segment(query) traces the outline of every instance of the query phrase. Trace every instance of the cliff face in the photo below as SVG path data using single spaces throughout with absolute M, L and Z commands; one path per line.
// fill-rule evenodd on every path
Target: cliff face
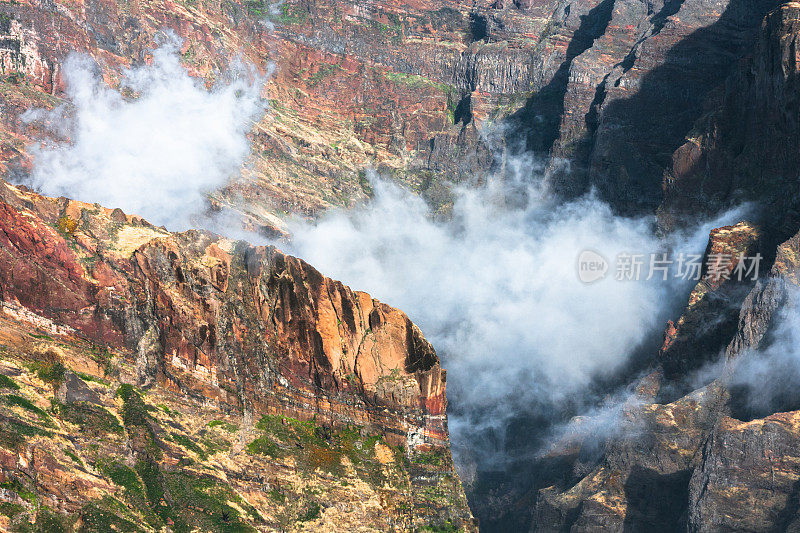
M 767 405 L 754 405 L 735 374 L 736 364 L 758 364 L 779 339 L 776 332 L 784 315 L 792 312 L 798 277 L 798 249 L 796 192 L 797 144 L 797 62 L 798 4 L 788 2 L 768 15 L 762 22 L 752 54 L 738 65 L 680 147 L 672 155 L 663 184 L 664 198 L 658 213 L 665 227 L 678 225 L 698 211 L 711 211 L 743 199 L 756 200 L 758 228 L 746 222 L 712 232 L 707 253 L 763 253 L 770 275 L 754 283 L 700 281 L 679 321 L 668 324 L 657 372 L 649 377 L 639 404 L 626 412 L 627 420 L 637 420 L 636 431 L 607 441 L 590 474 L 565 480 L 539 492 L 533 530 L 591 530 L 601 524 L 610 530 L 791 531 L 798 525 L 797 480 L 800 474 L 794 462 L 798 435 L 796 394 L 785 394 Z M 699 368 L 710 383 L 679 399 L 681 389 L 691 388 L 689 376 Z M 757 385 L 766 396 L 780 378 L 775 377 Z M 725 365 L 708 366 L 721 350 Z
M 251 215 L 255 224 L 281 230 L 278 214 L 291 211 L 312 216 L 333 205 L 348 205 L 365 195 L 364 169 L 371 166 L 412 186 L 439 207 L 448 207 L 448 183 L 473 179 L 504 164 L 504 154 L 529 149 L 548 161 L 556 189 L 570 196 L 593 186 L 621 212 L 640 212 L 660 205 L 662 177 L 675 166 L 670 159 L 698 118 L 713 105 L 715 91 L 740 58 L 751 51 L 759 22 L 775 2 L 702 1 L 632 2 L 628 0 L 464 3 L 445 0 L 408 3 L 299 0 L 272 3 L 262 0 L 242 2 L 104 1 L 66 4 L 29 0 L 3 5 L 0 23 L 2 86 L 4 165 L 20 177 L 26 171 L 25 142 L 32 132 L 16 118 L 28 106 L 53 107 L 63 88 L 61 64 L 70 50 L 87 51 L 99 61 L 109 82 L 117 79 L 120 66 L 146 60 L 160 30 L 171 29 L 183 40 L 182 61 L 193 73 L 212 79 L 238 53 L 264 70 L 270 61 L 278 68 L 267 89 L 274 107 L 250 132 L 254 148 L 244 181 L 217 194 L 217 201 Z M 487 142 L 478 129 L 504 124 Z M 569 173 L 562 173 L 564 159 L 571 163 Z
M 703 73 L 720 86 L 706 99 L 692 129 L 674 150 L 661 143 L 661 162 L 653 166 L 653 176 L 663 172 L 663 198 L 657 213 L 662 227 L 680 226 L 700 213 L 711 212 L 743 200 L 754 200 L 753 221 L 712 230 L 706 254 L 761 255 L 768 274 L 754 283 L 705 276 L 692 291 L 681 317 L 667 325 L 663 344 L 648 372 L 630 383 L 631 395 L 622 407 L 615 430 L 600 437 L 583 435 L 555 446 L 541 461 L 541 483 L 531 496 L 531 531 L 792 531 L 798 527 L 797 482 L 800 472 L 794 462 L 799 437 L 796 386 L 789 392 L 774 393 L 788 369 L 770 358 L 773 351 L 792 351 L 783 338 L 786 316 L 794 317 L 798 276 L 797 161 L 797 63 L 798 5 L 789 2 L 770 12 L 762 21 L 749 56 L 733 64 L 728 78 L 715 78 L 721 73 Z M 632 140 L 626 125 L 638 120 L 647 136 L 651 116 L 627 115 L 611 129 L 609 135 Z M 688 44 L 725 26 L 735 6 L 731 5 L 716 25 L 686 38 Z M 644 193 L 612 164 L 623 195 Z M 603 134 L 601 104 L 592 158 L 598 156 Z M 644 102 L 648 87 L 640 84 L 631 100 Z M 658 87 L 668 101 L 676 95 L 668 82 Z M 665 120 L 664 127 L 685 128 L 681 114 L 675 122 Z M 632 142 L 637 164 L 648 163 Z M 767 367 L 780 369 L 766 378 L 758 373 Z M 670 67 L 693 69 L 691 59 Z M 659 145 L 661 137 L 648 137 L 652 147 Z M 771 401 L 753 401 L 753 396 L 769 397 Z M 639 177 L 649 174 L 640 168 L 635 175 Z M 670 54 L 683 49 L 681 44 L 671 49 Z
M 743 62 L 725 83 L 718 107 L 698 121 L 684 143 L 673 153 L 671 171 L 664 178 L 664 199 L 660 215 L 666 224 L 678 222 L 689 211 L 724 206 L 741 199 L 756 199 L 771 207 L 769 218 L 776 231 L 789 237 L 796 222 L 796 182 L 798 131 L 798 59 L 796 49 L 797 34 L 800 29 L 800 5 L 792 2 L 785 4 L 765 18 L 760 29 L 759 38 L 750 58 Z
M 797 286 L 799 235 L 778 246 L 769 275 L 755 283 L 743 299 L 731 298 L 722 285 L 715 287 L 702 280 L 693 293 L 688 306 L 677 327 L 670 324 L 661 356 L 665 370 L 680 359 L 685 368 L 679 379 L 659 370 L 643 378 L 635 388 L 635 400 L 628 402 L 621 417 L 619 434 L 603 440 L 600 453 L 586 465 L 587 451 L 598 447 L 592 435 L 570 447 L 556 446 L 550 456 L 574 465 L 573 470 L 555 485 L 539 490 L 533 521 L 532 531 L 630 531 L 785 531 L 797 526 L 798 514 L 796 482 L 800 471 L 795 463 L 800 415 L 797 402 L 791 399 L 766 411 L 751 407 L 743 396 L 744 390 L 732 374 L 738 361 L 759 361 L 771 331 L 775 330 L 779 314 L 790 304 L 792 288 Z M 709 337 L 690 325 L 711 293 L 726 300 L 737 324 L 728 341 L 721 364 L 708 366 L 716 356 L 702 350 Z M 675 400 L 667 401 L 681 386 L 692 387 L 687 368 L 703 365 L 707 384 Z M 730 230 L 713 232 L 710 249 L 739 248 L 743 245 Z M 678 348 L 691 337 L 695 350 Z M 767 381 L 758 385 L 767 392 L 773 385 Z
M 452 526 L 472 529 L 472 519 L 450 456 L 446 421 L 445 374 L 432 347 L 403 313 L 321 275 L 314 268 L 271 247 L 254 247 L 200 232 L 173 234 L 124 213 L 70 200 L 48 198 L 2 183 L 0 187 L 0 286 L 2 293 L 0 385 L 5 406 L 0 425 L 2 527 L 19 527 L 32 518 L 43 532 L 50 520 L 83 530 L 107 531 L 110 524 L 125 530 L 170 528 L 174 530 L 329 529 L 350 525 L 382 531 Z

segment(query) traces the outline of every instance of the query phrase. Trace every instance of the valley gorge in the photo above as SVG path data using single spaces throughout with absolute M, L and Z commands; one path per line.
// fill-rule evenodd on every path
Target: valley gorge
M 800 531 L 800 336 L 796 336 L 800 277 L 800 54 L 800 3 L 769 0 L 430 0 L 347 2 L 336 0 L 0 0 L 0 531 L 308 531 L 686 532 Z M 613 257 L 601 244 L 616 252 L 701 253 L 704 266 L 695 282 L 665 288 L 585 293 L 574 272 L 578 246 Z M 209 122 L 174 130 L 209 143 L 194 150 L 168 140 L 176 114 L 149 132 L 147 120 L 171 108 L 155 104 L 147 83 L 171 89 L 176 69 L 198 83 L 176 86 Z M 129 127 L 139 139 L 156 138 L 155 161 L 173 187 L 153 188 L 125 145 L 84 146 L 91 125 Z M 128 189 L 90 197 L 129 167 L 137 196 L 165 196 L 152 216 L 130 210 Z M 221 177 L 201 189 L 202 211 L 185 204 L 184 170 Z M 757 279 L 734 279 L 738 260 L 761 257 Z M 118 123 L 85 107 L 107 99 Z M 734 259 L 715 277 L 707 263 L 719 255 Z M 231 146 L 216 147 L 215 111 Z M 160 49 L 176 59 L 154 71 Z M 82 70 L 69 66 L 78 56 L 92 61 Z M 217 153 L 228 149 L 235 169 Z

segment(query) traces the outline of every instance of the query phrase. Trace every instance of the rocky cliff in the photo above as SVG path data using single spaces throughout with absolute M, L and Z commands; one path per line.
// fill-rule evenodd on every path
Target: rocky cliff
M 746 199 L 757 202 L 752 219 L 712 232 L 707 253 L 762 253 L 769 279 L 742 283 L 704 279 L 690 293 L 685 311 L 671 322 L 644 375 L 633 378 L 622 425 L 632 430 L 604 441 L 572 441 L 514 471 L 516 486 L 488 476 L 470 486 L 473 509 L 494 530 L 763 531 L 794 528 L 797 511 L 797 402 L 753 412 L 723 369 L 711 366 L 722 351 L 730 362 L 760 346 L 797 281 L 797 64 L 798 4 L 761 0 L 542 0 L 367 2 L 316 1 L 98 0 L 79 2 L 22 0 L 0 4 L 0 172 L 18 184 L 32 168 L 27 144 L 44 133 L 19 117 L 30 106 L 51 109 L 64 102 L 62 63 L 72 49 L 90 53 L 113 86 L 122 67 L 147 61 L 160 31 L 171 28 L 182 40 L 181 64 L 210 83 L 238 53 L 264 72 L 276 66 L 266 90 L 272 108 L 249 132 L 252 149 L 241 178 L 213 195 L 214 205 L 234 208 L 267 232 L 284 231 L 282 216 L 290 212 L 311 216 L 370 195 L 364 170 L 371 167 L 413 188 L 444 212 L 451 200 L 448 186 L 508 166 L 523 151 L 544 160 L 552 190 L 568 198 L 594 188 L 621 214 L 656 213 L 665 230 Z M 98 529 L 118 528 L 351 528 L 364 523 L 377 529 L 472 526 L 447 450 L 445 376 L 431 347 L 404 315 L 321 275 L 311 267 L 272 248 L 251 247 L 202 232 L 173 234 L 124 213 L 61 199 L 55 200 L 2 184 L 0 292 L 4 303 L 3 416 L 3 524 L 21 525 L 30 517 Z M 712 377 L 693 387 L 697 373 Z
M 794 531 L 798 526 L 797 482 L 800 472 L 796 466 L 798 403 L 795 388 L 781 389 L 787 368 L 773 354 L 791 357 L 793 342 L 786 339 L 795 315 L 798 274 L 798 229 L 796 196 L 797 118 L 796 99 L 798 4 L 788 2 L 764 17 L 752 54 L 735 67 L 704 115 L 673 154 L 663 179 L 664 198 L 658 213 L 664 227 L 680 225 L 699 211 L 712 211 L 742 200 L 754 201 L 757 224 L 743 223 L 712 231 L 707 253 L 762 253 L 770 270 L 756 283 L 703 279 L 692 292 L 681 319 L 668 325 L 653 373 L 639 381 L 634 398 L 624 410 L 623 424 L 629 429 L 604 441 L 596 454 L 597 443 L 588 439 L 570 448 L 561 446 L 552 456 L 567 465 L 556 482 L 538 491 L 531 525 L 534 531 L 591 531 L 601 529 L 624 531 Z
M 684 172 L 684 157 L 670 158 L 700 117 L 715 105 L 718 89 L 740 58 L 751 53 L 761 19 L 776 2 L 700 1 L 635 2 L 620 0 L 454 2 L 447 0 L 408 3 L 368 2 L 357 5 L 333 0 L 194 2 L 173 1 L 56 3 L 28 0 L 4 4 L 0 21 L 0 65 L 4 164 L 19 178 L 26 170 L 25 143 L 33 132 L 16 118 L 25 108 L 56 106 L 63 87 L 61 64 L 70 50 L 86 51 L 97 59 L 112 84 L 121 66 L 146 60 L 161 30 L 171 29 L 183 40 L 182 61 L 193 73 L 211 79 L 239 54 L 265 71 L 270 61 L 277 67 L 267 89 L 273 108 L 251 131 L 253 150 L 243 181 L 217 194 L 217 202 L 249 214 L 257 225 L 281 230 L 280 215 L 288 211 L 312 216 L 333 205 L 347 205 L 369 193 L 363 173 L 370 166 L 415 188 L 435 205 L 447 209 L 449 182 L 478 179 L 486 170 L 502 168 L 507 157 L 527 149 L 547 161 L 556 190 L 571 196 L 593 186 L 622 213 L 654 210 L 660 203 L 665 172 Z
M 780 312 L 792 300 L 797 282 L 798 235 L 780 245 L 768 276 L 754 284 L 743 300 L 732 305 L 738 320 L 719 364 L 704 367 L 707 384 L 676 399 L 675 377 L 671 379 L 659 370 L 642 379 L 635 390 L 636 400 L 629 402 L 623 413 L 621 434 L 604 441 L 601 454 L 588 466 L 580 462 L 582 446 L 596 447 L 591 437 L 571 448 L 556 447 L 552 453 L 563 460 L 567 454 L 576 467 L 558 483 L 539 491 L 532 531 L 595 531 L 599 528 L 612 531 L 790 531 L 798 521 L 797 487 L 800 471 L 795 463 L 798 434 L 799 405 L 793 395 L 766 409 L 756 409 L 743 396 L 747 391 L 733 375 L 737 364 L 764 357 L 759 349 L 770 345 L 769 334 L 775 331 Z M 698 289 L 707 295 L 724 289 L 705 286 L 702 280 L 683 315 L 678 332 L 699 309 Z M 683 364 L 698 363 L 688 359 L 706 356 L 706 364 L 716 357 L 699 350 L 683 352 Z M 662 357 L 676 346 L 676 328 L 670 326 Z M 735 240 L 717 233 L 711 239 L 735 245 Z M 766 381 L 758 385 L 768 391 L 773 385 Z M 587 474 L 575 475 L 587 468 Z
M 66 199 L 46 198 L 4 183 L 0 184 L 0 275 L 2 356 L 0 360 L 0 529 L 67 530 L 95 531 L 124 530 L 218 531 L 367 529 L 379 531 L 454 527 L 472 529 L 472 519 L 450 457 L 446 418 L 445 373 L 433 348 L 403 313 L 321 275 L 314 268 L 271 247 L 254 247 L 204 232 L 170 233 L 122 212 Z
M 740 65 L 721 88 L 718 105 L 701 118 L 672 157 L 671 169 L 664 177 L 664 199 L 659 214 L 666 224 L 678 222 L 693 210 L 718 208 L 743 199 L 760 201 L 771 207 L 766 221 L 785 238 L 792 234 L 796 220 L 796 181 L 798 133 L 798 106 L 797 99 L 798 59 L 795 45 L 800 25 L 800 5 L 790 2 L 780 7 L 764 19 L 755 48 L 751 56 Z

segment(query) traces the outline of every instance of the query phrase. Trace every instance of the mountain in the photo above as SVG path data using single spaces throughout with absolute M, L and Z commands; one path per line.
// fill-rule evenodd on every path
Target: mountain
M 271 61 L 276 70 L 267 88 L 272 107 L 251 132 L 252 151 L 246 180 L 219 193 L 217 201 L 252 216 L 255 224 L 274 230 L 282 227 L 278 214 L 289 211 L 313 216 L 332 206 L 347 206 L 370 193 L 363 171 L 370 166 L 409 185 L 445 212 L 451 200 L 448 190 L 453 182 L 471 181 L 506 164 L 505 155 L 525 150 L 544 158 L 559 192 L 574 196 L 593 186 L 622 213 L 650 212 L 660 205 L 662 184 L 683 168 L 678 150 L 698 119 L 712 110 L 721 85 L 740 59 L 752 51 L 760 21 L 776 2 L 704 1 L 635 2 L 631 0 L 464 3 L 444 0 L 408 3 L 369 2 L 356 5 L 344 1 L 239 2 L 93 2 L 77 5 L 32 1 L 5 3 L 1 28 L 4 87 L 2 96 L 4 164 L 17 173 L 26 171 L 25 142 L 41 134 L 16 118 L 30 106 L 49 108 L 57 105 L 65 84 L 60 67 L 71 50 L 87 52 L 98 60 L 107 81 L 118 79 L 118 68 L 146 60 L 162 29 L 172 29 L 182 40 L 182 62 L 192 73 L 211 79 L 239 54 L 265 71 Z M 503 126 L 490 136 L 480 134 L 495 125 Z
M 445 393 L 446 375 L 433 348 L 403 313 L 323 276 L 311 266 L 272 247 L 255 247 L 204 232 L 171 233 L 122 212 L 61 198 L 48 198 L 5 183 L 0 184 L 0 288 L 2 295 L 0 384 L 3 412 L 0 418 L 0 529 L 64 530 L 99 531 L 119 530 L 226 531 L 351 528 L 414 530 L 426 527 L 472 527 L 472 519 L 449 452 Z
M 796 79 L 799 65 L 795 49 L 800 11 L 798 4 L 789 2 L 765 16 L 752 54 L 738 65 L 719 92 L 718 106 L 702 116 L 673 156 L 671 169 L 665 176 L 664 198 L 659 214 L 664 224 L 679 224 L 699 209 L 711 210 L 745 198 L 764 208 L 755 210 L 756 224 L 746 222 L 712 231 L 706 255 L 725 253 L 731 256 L 762 254 L 768 271 L 758 281 L 710 280 L 708 272 L 692 292 L 680 320 L 669 326 L 653 372 L 637 384 L 638 400 L 625 411 L 626 420 L 637 426 L 630 436 L 608 440 L 602 453 L 587 462 L 579 459 L 581 444 L 571 443 L 575 470 L 554 485 L 539 490 L 531 531 L 594 531 L 600 529 L 634 531 L 793 531 L 798 526 L 797 481 L 800 471 L 793 465 L 797 447 L 798 398 L 793 385 L 784 390 L 783 380 L 793 371 L 775 353 L 791 358 L 793 322 L 797 285 L 798 225 L 796 201 Z M 707 384 L 693 390 L 691 378 L 700 375 Z M 712 364 L 721 351 L 721 363 Z
M 58 136 L 24 117 L 26 109 L 69 107 L 63 64 L 73 49 L 91 55 L 108 85 L 119 84 L 121 69 L 149 61 L 165 29 L 178 35 L 182 65 L 210 86 L 240 57 L 270 77 L 265 90 L 271 107 L 247 133 L 251 149 L 240 178 L 212 194 L 213 209 L 228 208 L 245 215 L 246 226 L 270 236 L 287 235 L 286 213 L 314 219 L 333 207 L 350 207 L 370 196 L 369 168 L 421 195 L 440 217 L 450 213 L 454 185 L 481 185 L 488 176 L 540 169 L 554 198 L 571 199 L 592 191 L 622 217 L 647 216 L 665 234 L 748 201 L 747 219 L 711 231 L 705 254 L 762 255 L 761 278 L 749 281 L 711 279 L 708 270 L 645 353 L 601 392 L 630 391 L 614 433 L 588 438 L 579 431 L 535 456 L 541 441 L 555 423 L 547 413 L 524 413 L 506 431 L 530 448 L 501 466 L 478 464 L 465 481 L 470 512 L 449 452 L 444 373 L 432 348 L 405 315 L 323 276 L 307 264 L 269 247 L 254 247 L 200 231 L 172 233 L 125 213 L 2 184 L 2 206 L 3 394 L 2 519 L 19 526 L 37 509 L 43 523 L 68 520 L 85 529 L 232 528 L 474 528 L 473 513 L 484 531 L 786 531 L 798 527 L 798 399 L 792 382 L 792 320 L 798 282 L 798 52 L 800 3 L 768 0 L 527 0 L 386 2 L 207 0 L 16 0 L 0 5 L 0 170 L 9 182 L 24 183 L 33 167 L 31 142 Z

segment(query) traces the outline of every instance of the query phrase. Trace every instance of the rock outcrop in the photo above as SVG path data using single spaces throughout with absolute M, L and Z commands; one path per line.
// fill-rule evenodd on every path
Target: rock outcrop
M 664 361 L 673 364 L 683 357 L 684 372 L 670 375 L 658 370 L 643 380 L 636 393 L 637 401 L 628 402 L 619 421 L 622 430 L 601 439 L 602 452 L 594 457 L 594 465 L 586 475 L 576 466 L 572 477 L 538 492 L 532 531 L 594 531 L 599 528 L 612 531 L 792 531 L 800 517 L 796 491 L 800 470 L 794 458 L 797 448 L 800 414 L 797 402 L 776 406 L 773 413 L 754 412 L 741 397 L 743 388 L 732 376 L 738 362 L 760 358 L 781 312 L 787 308 L 798 285 L 800 233 L 777 247 L 769 274 L 753 284 L 746 296 L 728 308 L 737 315 L 736 324 L 719 363 L 707 358 L 701 372 L 695 374 L 685 370 L 692 367 L 692 358 L 702 355 L 702 342 L 711 342 L 706 334 L 696 335 L 704 315 L 698 304 L 726 285 L 696 289 L 678 327 L 668 328 L 662 359 L 680 342 L 689 342 L 675 332 L 682 329 L 691 331 L 699 351 L 681 350 Z M 712 232 L 709 249 L 738 249 L 748 240 L 739 238 L 750 227 L 742 224 Z M 562 454 L 574 454 L 571 459 L 578 466 L 582 447 L 597 448 L 597 438 L 589 436 L 577 447 L 563 448 Z M 659 403 L 682 387 L 690 387 L 703 379 L 709 383 L 670 403 Z
M 795 42 L 800 31 L 800 5 L 789 1 L 764 19 L 755 49 L 724 84 L 718 106 L 699 120 L 680 147 L 673 153 L 671 167 L 664 179 L 664 200 L 659 213 L 665 226 L 678 224 L 690 212 L 718 209 L 742 200 L 757 200 L 770 207 L 765 219 L 785 238 L 792 234 L 796 223 L 798 146 L 800 131 L 798 120 L 798 61 Z
M 125 529 L 224 530 L 226 522 L 242 530 L 339 528 L 348 523 L 377 530 L 415 530 L 424 526 L 474 528 L 450 455 L 446 419 L 446 375 L 433 348 L 403 313 L 328 278 L 309 265 L 272 247 L 255 247 L 203 232 L 170 233 L 122 212 L 66 199 L 47 198 L 0 182 L 0 286 L 2 290 L 0 385 L 6 389 L 0 432 L 1 524 L 12 527 L 34 519 L 37 526 L 52 521 L 87 530 Z

